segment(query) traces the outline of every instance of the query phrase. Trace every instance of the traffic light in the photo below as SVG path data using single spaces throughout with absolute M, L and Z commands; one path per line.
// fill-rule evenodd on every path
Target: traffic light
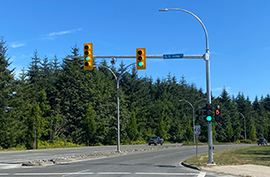
M 203 119 L 203 112 L 201 106 L 199 106 L 199 110 L 197 111 L 196 112 L 197 116 L 197 120 L 202 121 Z
M 145 48 L 136 48 L 136 66 L 137 70 L 147 69 L 146 68 L 146 57 Z
M 215 110 L 215 121 L 218 122 L 220 121 L 220 108 L 218 105 L 217 108 Z
M 211 104 L 206 104 L 206 111 L 205 112 L 206 118 L 205 118 L 207 122 L 211 122 L 212 120 L 212 108 Z
M 91 43 L 85 43 L 84 46 L 84 67 L 83 65 L 84 70 L 92 70 L 93 68 L 93 44 Z

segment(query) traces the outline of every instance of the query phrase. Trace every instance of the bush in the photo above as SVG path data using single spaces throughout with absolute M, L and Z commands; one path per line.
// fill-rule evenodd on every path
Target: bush
M 246 139 L 242 139 L 241 141 L 240 139 L 240 143 L 251 144 L 252 144 L 252 140 L 248 139 L 244 140 Z
M 55 148 L 59 148 L 72 147 L 79 147 L 83 145 L 81 145 L 75 144 L 71 142 L 61 141 L 62 140 L 58 140 L 56 141 L 52 141 L 54 142 L 50 143 L 46 141 L 39 141 L 38 144 L 39 149 Z
M 131 144 L 133 145 L 142 144 L 146 144 L 146 142 L 141 140 L 136 140 L 138 141 L 132 141 Z
M 192 142 L 194 141 L 185 141 L 184 140 L 183 145 L 195 145 L 197 144 Z

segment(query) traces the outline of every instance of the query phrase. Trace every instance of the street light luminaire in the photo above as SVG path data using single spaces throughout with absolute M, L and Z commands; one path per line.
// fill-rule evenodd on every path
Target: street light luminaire
M 163 12 L 167 12 L 168 10 L 166 7 L 165 9 L 161 9 L 158 11 Z

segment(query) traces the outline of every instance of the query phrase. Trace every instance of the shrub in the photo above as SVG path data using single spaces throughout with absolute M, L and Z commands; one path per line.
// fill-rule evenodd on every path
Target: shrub
M 252 140 L 248 139 L 244 140 L 246 139 L 244 139 L 240 140 L 241 143 L 252 144 Z

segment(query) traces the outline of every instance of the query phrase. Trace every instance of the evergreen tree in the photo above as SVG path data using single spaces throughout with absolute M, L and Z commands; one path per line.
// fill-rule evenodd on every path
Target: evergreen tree
M 15 104 L 16 103 L 12 101 L 14 96 L 16 93 L 15 86 L 14 73 L 14 69 L 10 70 L 8 68 L 10 65 L 9 59 L 7 56 L 7 52 L 8 48 L 5 45 L 6 42 L 3 37 L 1 37 L 0 42 L 0 50 L 1 54 L 0 59 L 0 93 L 1 91 L 0 98 L 0 128 L 1 126 L 0 133 L 0 146 L 4 148 L 14 147 L 17 139 L 17 134 L 15 130 L 18 128 L 18 119 L 11 113 L 14 113 L 13 109 L 16 109 Z
M 87 113 L 85 117 L 84 116 L 83 124 L 83 128 L 85 132 L 85 137 L 87 146 L 89 146 L 89 144 L 94 144 L 95 141 L 94 136 L 96 132 L 96 124 L 94 118 L 94 112 L 92 108 L 91 109 L 91 105 L 89 102 L 88 106 Z
M 126 128 L 127 128 L 127 134 L 130 140 L 131 141 L 135 141 L 138 137 L 137 123 L 135 115 L 135 112 L 132 112 L 130 120 Z
M 163 117 L 161 117 L 160 121 L 156 130 L 156 135 L 162 138 L 164 138 L 165 141 L 167 137 L 167 132 L 165 130 L 165 124 L 163 120 Z

